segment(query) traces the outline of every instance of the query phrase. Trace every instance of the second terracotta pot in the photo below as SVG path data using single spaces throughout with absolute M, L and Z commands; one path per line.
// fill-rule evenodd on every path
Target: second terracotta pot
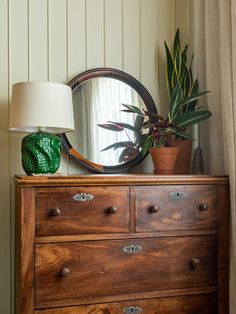
M 175 147 L 179 147 L 179 152 L 176 161 L 174 171 L 175 174 L 189 174 L 190 170 L 191 155 L 192 149 L 192 140 L 184 139 L 186 140 L 172 140 L 171 142 L 171 146 Z
M 179 147 L 162 147 L 160 148 L 154 147 L 149 149 L 153 162 L 154 166 L 154 173 L 157 174 L 173 174 L 177 155 L 179 151 Z

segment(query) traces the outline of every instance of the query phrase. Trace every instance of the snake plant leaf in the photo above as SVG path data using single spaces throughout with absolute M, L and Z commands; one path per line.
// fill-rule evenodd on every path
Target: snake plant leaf
M 198 94 L 199 88 L 199 84 L 197 79 L 195 79 L 195 80 L 190 91 L 189 97 L 191 95 Z M 192 102 L 187 104 L 186 107 L 186 111 L 190 111 L 195 110 L 195 109 L 197 106 L 198 99 L 197 99 L 193 101 Z
M 181 77 L 182 61 L 182 57 L 180 48 L 178 49 L 177 50 L 175 56 L 174 63 L 174 67 L 176 75 L 176 79 L 179 84 L 180 82 Z
M 194 139 L 194 138 L 190 133 L 182 131 L 176 131 L 175 134 L 178 138 L 187 139 L 195 140 Z
M 128 109 L 123 109 L 120 111 L 124 112 L 135 113 L 141 116 L 145 116 L 145 115 L 137 106 L 125 104 L 121 104 L 126 108 Z
M 165 48 L 166 58 L 165 75 L 167 90 L 170 98 L 171 95 L 173 91 L 175 85 L 172 84 L 172 77 L 174 70 L 174 62 L 171 54 L 166 42 L 165 43 Z
M 179 48 L 180 50 L 180 40 L 179 29 L 178 27 L 174 38 L 174 56 L 175 56 L 178 50 Z
M 202 92 L 198 92 L 200 93 L 193 94 L 186 98 L 182 100 L 181 105 L 184 106 L 184 105 L 194 101 L 200 98 L 210 92 L 208 91 L 204 91 Z
M 151 135 L 150 135 L 146 137 L 142 146 L 142 150 L 141 152 L 144 157 L 148 152 L 149 148 L 151 148 L 153 146 L 154 142 L 153 136 Z
M 182 92 L 181 87 L 180 85 L 176 85 L 176 86 L 172 93 L 170 103 L 170 115 L 169 113 L 170 122 L 172 121 L 178 112 L 181 106 L 181 98 Z
M 107 121 L 113 125 L 123 128 L 123 129 L 127 129 L 135 132 L 138 132 L 138 130 L 132 125 L 125 123 L 119 122 Z
M 97 124 L 99 127 L 112 131 L 120 132 L 124 130 L 124 127 L 123 127 L 119 125 L 108 123 L 104 123 L 106 124 Z
M 134 145 L 132 141 L 120 141 L 122 142 L 117 142 L 108 146 L 100 151 L 103 152 L 113 148 L 115 150 L 119 148 L 129 147 Z
M 211 116 L 211 112 L 207 110 L 198 110 L 200 111 L 186 112 L 184 113 L 175 117 L 175 118 L 172 122 L 181 127 L 185 128 L 200 122 L 207 119 Z
M 184 49 L 183 50 L 181 55 L 182 59 L 182 62 L 185 64 L 187 64 L 188 57 L 187 53 L 188 55 L 188 50 L 189 46 L 190 45 L 186 44 Z

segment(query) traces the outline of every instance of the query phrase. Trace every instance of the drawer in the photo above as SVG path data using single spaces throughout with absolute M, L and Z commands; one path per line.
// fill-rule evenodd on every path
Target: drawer
M 175 314 L 179 313 L 184 314 L 216 314 L 218 310 L 217 309 L 217 295 L 211 294 L 207 295 L 197 296 L 189 296 L 166 298 L 157 299 L 139 300 L 127 302 L 123 302 L 107 304 L 100 304 L 85 306 L 77 307 L 61 308 L 41 310 L 36 311 L 35 314 Z
M 215 236 L 190 236 L 188 237 L 136 239 L 78 242 L 55 244 L 37 244 L 35 250 L 35 301 L 37 305 L 47 302 L 65 301 L 70 300 L 84 298 L 92 298 L 125 294 L 167 290 L 195 287 L 217 286 L 217 240 Z
M 61 187 L 49 188 L 40 188 L 36 189 L 35 203 L 36 211 L 36 236 L 57 235 L 67 235 L 91 233 L 106 233 L 129 232 L 129 187 L 111 187 L 75 187 L 65 188 Z
M 209 229 L 218 227 L 217 193 L 217 187 L 213 185 L 201 185 L 185 186 L 153 186 L 136 187 L 136 231 L 136 232 L 174 230 L 199 229 Z

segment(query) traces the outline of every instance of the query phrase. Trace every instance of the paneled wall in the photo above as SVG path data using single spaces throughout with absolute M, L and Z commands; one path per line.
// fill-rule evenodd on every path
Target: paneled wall
M 15 173 L 22 173 L 20 150 L 21 141 L 23 134 L 8 133 L 8 110 L 12 84 L 20 81 L 45 80 L 56 81 L 66 83 L 77 74 L 87 69 L 98 67 L 113 67 L 127 72 L 141 81 L 150 92 L 162 114 L 166 112 L 166 97 L 164 79 L 164 59 L 163 44 L 164 40 L 171 43 L 176 27 L 180 27 L 184 38 L 188 41 L 189 27 L 189 0 L 23 0 L 0 0 L 0 143 L 1 147 L 0 160 L 1 173 L 0 188 L 0 198 L 1 202 L 0 213 L 0 313 L 8 314 L 13 312 L 10 300 L 14 298 L 13 286 L 14 278 L 13 273 L 14 251 L 13 246 L 14 230 L 14 186 L 12 178 Z M 83 170 L 75 166 L 63 152 L 62 164 L 60 170 L 64 173 L 79 173 Z M 149 161 L 145 160 L 138 171 L 151 171 Z

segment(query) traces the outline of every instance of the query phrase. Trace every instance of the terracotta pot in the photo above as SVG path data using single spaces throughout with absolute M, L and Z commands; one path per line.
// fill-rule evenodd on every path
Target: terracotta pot
M 191 140 L 185 139 L 187 140 L 172 140 L 171 142 L 171 146 L 178 147 L 179 147 L 179 153 L 176 160 L 174 171 L 175 174 L 189 174 L 190 170 L 191 155 L 192 149 L 192 140 Z
M 157 174 L 173 174 L 177 155 L 179 151 L 179 147 L 164 147 L 160 148 L 154 147 L 149 149 L 153 162 L 154 166 L 154 173 Z

